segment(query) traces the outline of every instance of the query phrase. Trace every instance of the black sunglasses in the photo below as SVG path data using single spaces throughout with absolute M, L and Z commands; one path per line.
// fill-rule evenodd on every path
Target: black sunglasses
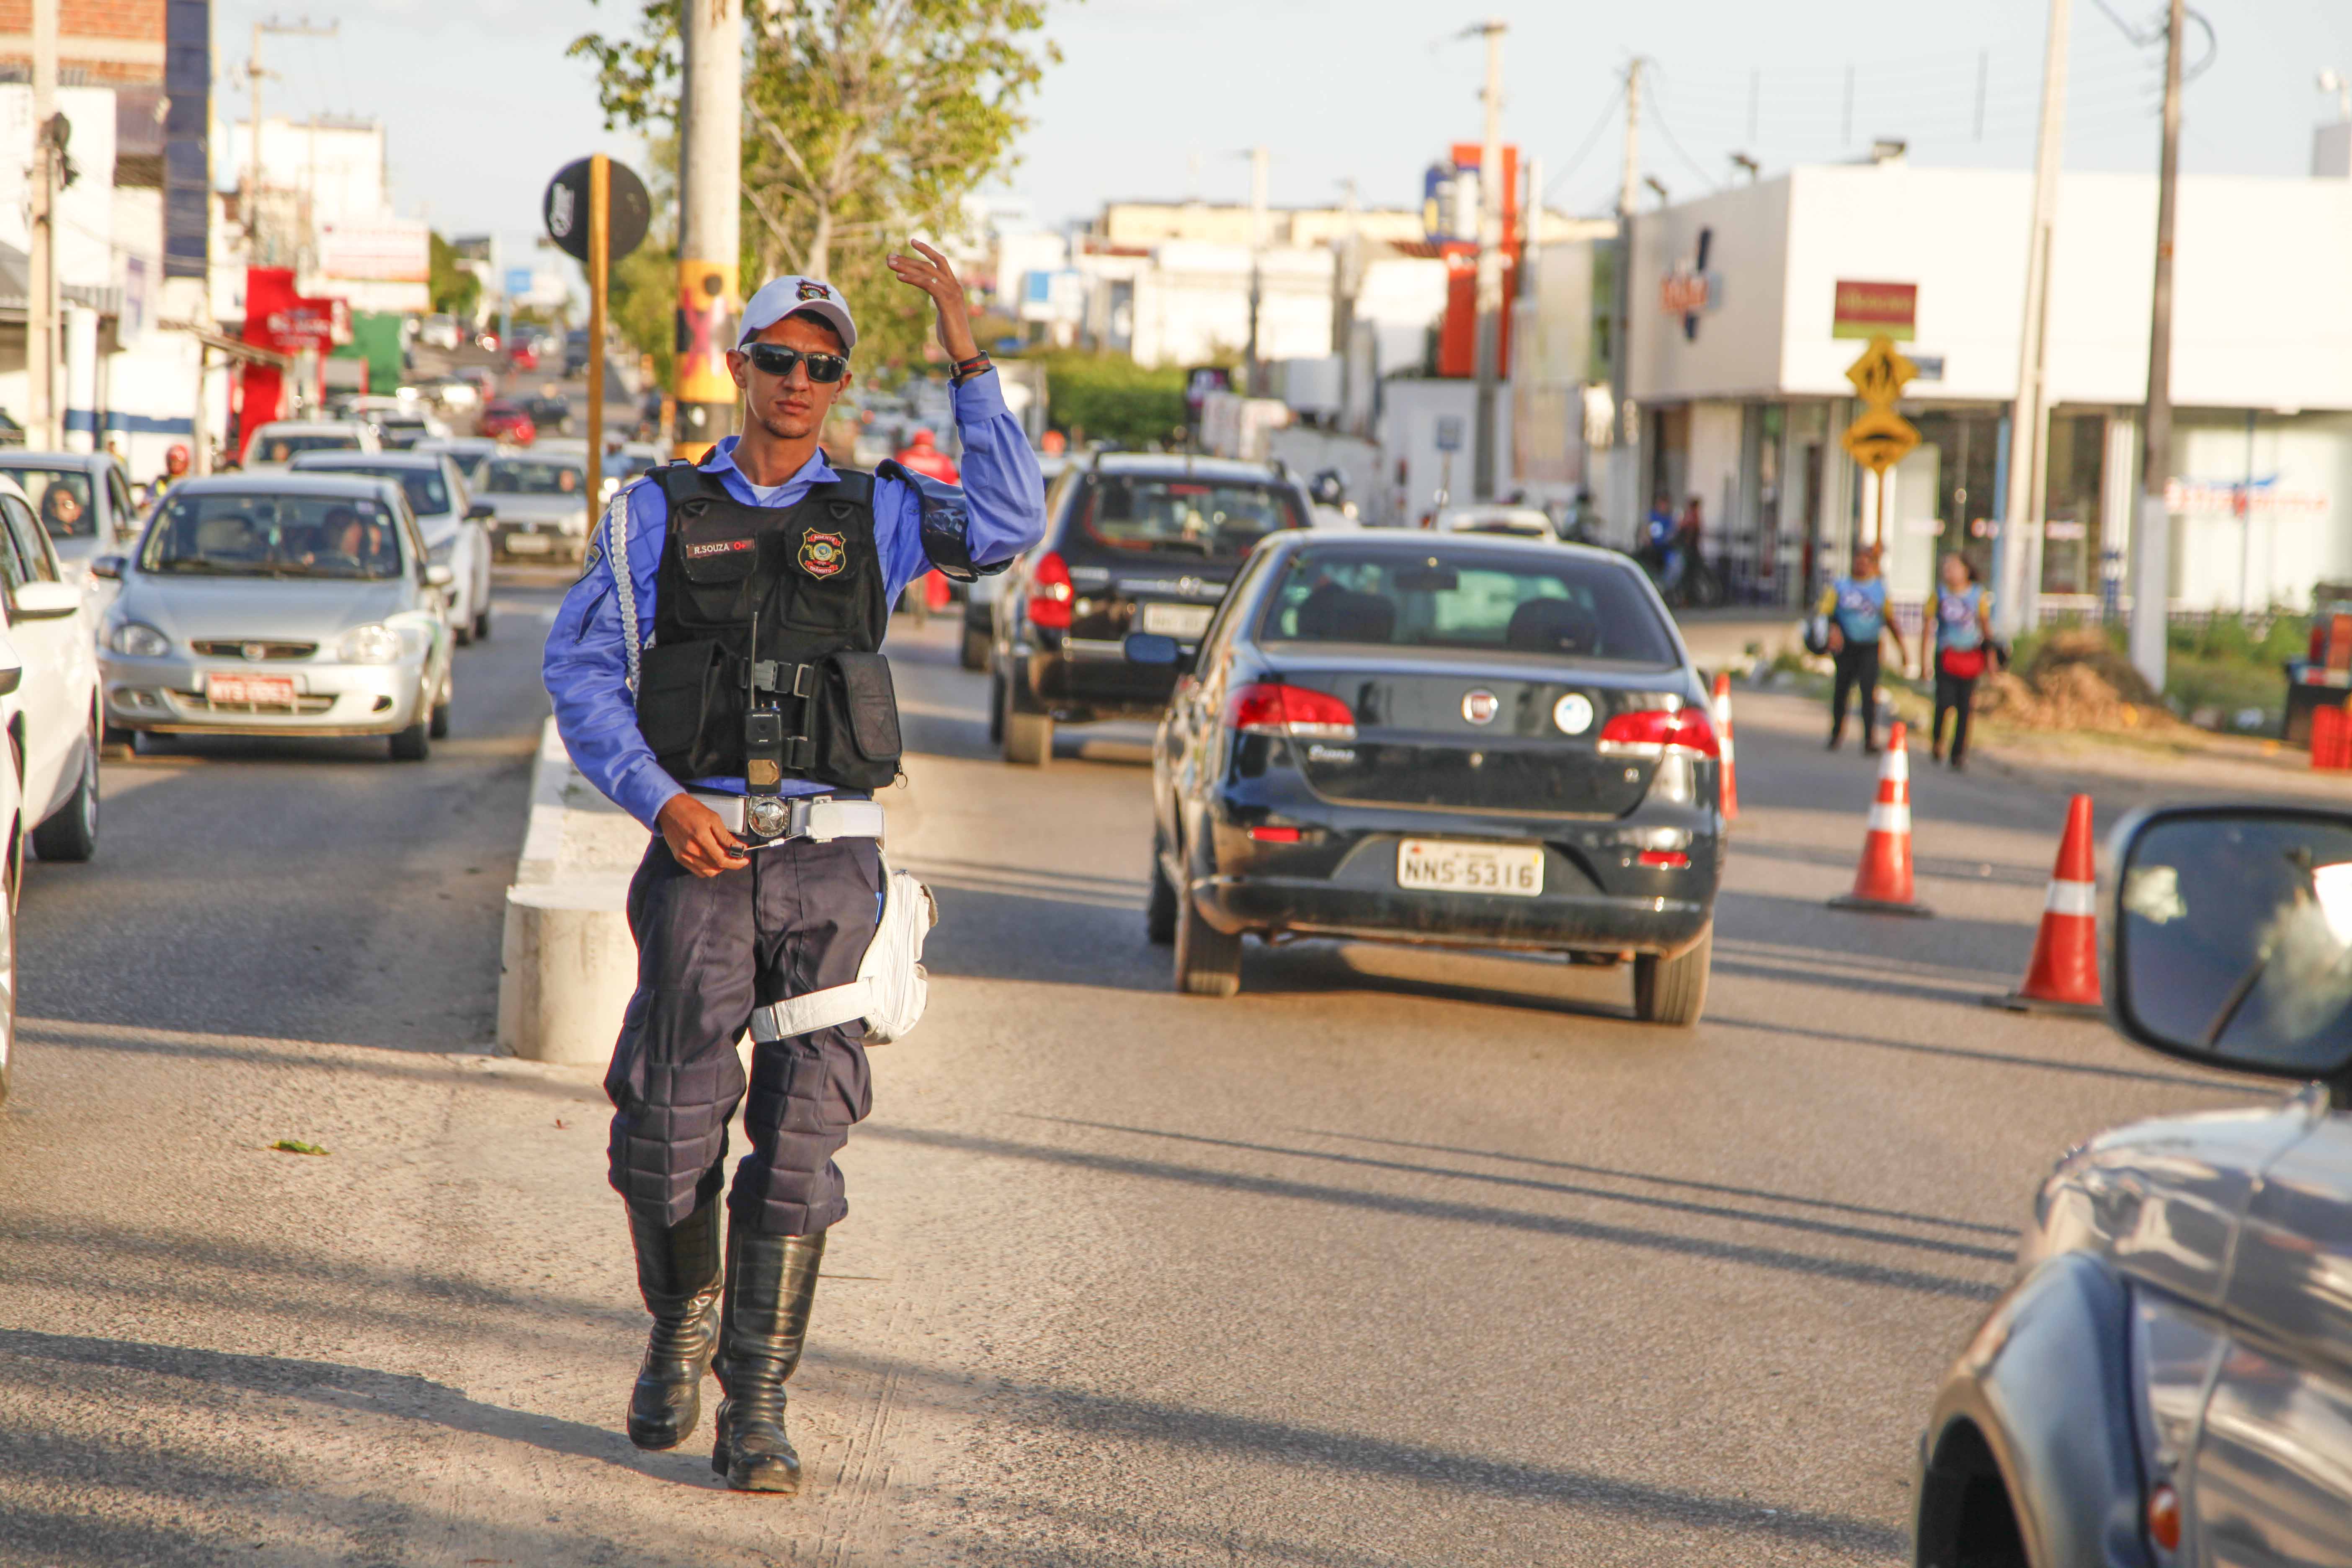
M 849 362 L 845 355 L 823 353 L 807 353 L 768 342 L 752 342 L 744 350 L 750 362 L 763 374 L 782 378 L 789 377 L 796 366 L 805 364 L 811 383 L 828 384 L 839 382 L 846 374 Z

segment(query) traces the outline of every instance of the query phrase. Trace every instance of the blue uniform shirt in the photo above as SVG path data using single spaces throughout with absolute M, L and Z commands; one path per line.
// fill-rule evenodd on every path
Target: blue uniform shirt
M 1974 584 L 1957 594 L 1937 587 L 1937 639 L 1942 649 L 1958 652 L 1972 651 L 1981 646 L 1983 636 L 1979 612 L 1985 591 Z
M 640 733 L 626 681 L 626 658 L 606 519 L 599 519 L 581 579 L 567 592 L 548 637 L 542 671 L 562 737 L 582 775 L 647 827 L 682 786 L 661 768 Z M 1005 563 L 1041 538 L 1045 524 L 1043 479 L 1020 422 L 1006 408 L 992 369 L 950 389 L 964 452 L 961 471 L 969 514 L 967 542 L 974 564 Z M 877 478 L 873 497 L 875 531 L 889 604 L 931 566 L 920 539 L 920 500 L 911 486 Z M 657 568 L 667 536 L 667 509 L 659 486 L 640 478 L 618 499 L 627 506 L 627 554 L 641 638 L 652 642 Z M 786 509 L 836 475 L 821 450 L 780 487 L 755 488 L 732 462 L 737 437 L 719 441 L 701 466 L 743 504 Z M 696 787 L 742 795 L 740 777 L 694 781 Z M 787 780 L 782 794 L 829 793 L 829 786 Z
M 1841 628 L 1849 644 L 1874 645 L 1882 637 L 1885 624 L 1887 595 L 1885 578 L 1876 576 L 1864 582 L 1843 576 L 1834 582 L 1835 615 Z

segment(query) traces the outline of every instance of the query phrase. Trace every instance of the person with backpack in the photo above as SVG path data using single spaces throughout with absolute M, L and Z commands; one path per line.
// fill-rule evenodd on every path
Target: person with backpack
M 1953 717 L 1948 766 L 1963 772 L 1974 689 L 1978 679 L 1985 672 L 1990 642 L 1990 594 L 1979 584 L 1975 569 L 1959 552 L 1947 553 L 1940 563 L 1932 627 L 1936 651 L 1934 665 L 1935 703 L 1931 731 L 1931 755 L 1937 761 L 1946 761 L 1945 720 L 1948 713 Z
M 1881 639 L 1891 635 L 1905 663 L 1908 662 L 1907 647 L 1900 631 L 1888 620 L 1886 587 L 1879 574 L 1879 547 L 1865 544 L 1855 549 L 1849 574 L 1837 578 L 1824 593 L 1819 612 L 1829 619 L 1829 648 L 1836 666 L 1832 701 L 1832 721 L 1826 749 L 1835 751 L 1840 746 L 1849 696 L 1859 689 L 1863 750 L 1866 755 L 1879 752 L 1874 732 Z

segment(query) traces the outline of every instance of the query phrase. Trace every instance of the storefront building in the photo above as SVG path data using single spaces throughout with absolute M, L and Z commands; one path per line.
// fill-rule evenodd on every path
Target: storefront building
M 1864 165 L 1809 167 L 1635 218 L 1629 391 L 1639 407 L 1638 507 L 1701 505 L 1705 546 L 1738 598 L 1794 605 L 1867 538 L 1882 539 L 1897 598 L 1924 597 L 1942 551 L 1962 550 L 1988 576 L 1996 548 L 2022 548 L 2039 618 L 2115 612 L 2139 482 L 2139 426 L 2146 392 L 2156 200 L 2153 175 L 2067 174 L 2059 194 L 2047 313 L 2048 426 L 2032 512 L 2013 530 L 2004 524 L 2032 188 L 2028 173 L 1912 168 L 1896 157 Z M 2352 180 L 2189 177 L 2180 187 L 2174 325 L 2171 595 L 2178 608 L 2305 607 L 2315 583 L 2352 580 L 2352 294 L 2336 277 L 2352 248 Z M 1844 373 L 1866 344 L 1839 331 L 1840 284 L 1911 289 L 1913 327 L 1902 348 L 1921 370 L 1896 407 L 1923 438 L 1882 485 L 1844 453 L 1840 437 L 1862 407 Z

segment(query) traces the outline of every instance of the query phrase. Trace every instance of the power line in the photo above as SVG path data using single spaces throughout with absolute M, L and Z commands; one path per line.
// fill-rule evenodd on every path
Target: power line
M 1682 161 L 1702 182 L 1717 191 L 1722 188 L 1721 182 L 1704 169 L 1682 146 L 1664 120 L 1663 111 L 1664 91 L 1659 91 L 1651 105 L 1653 119 L 1661 136 Z M 1662 78 L 1664 72 L 1654 73 Z
M 1549 201 L 1553 192 L 1568 180 L 1597 145 L 1601 135 L 1614 121 L 1615 113 L 1623 98 L 1622 84 L 1613 93 L 1582 143 L 1562 169 L 1548 182 L 1538 205 Z

